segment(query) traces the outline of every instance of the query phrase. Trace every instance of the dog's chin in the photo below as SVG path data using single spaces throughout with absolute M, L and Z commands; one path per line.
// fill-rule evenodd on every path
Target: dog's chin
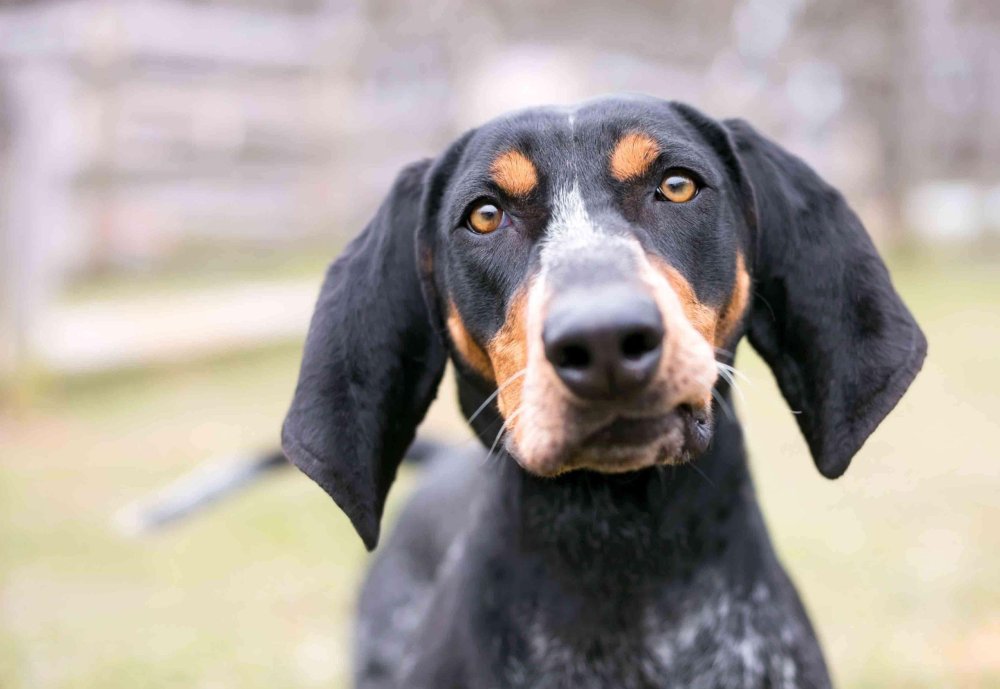
M 663 415 L 640 417 L 616 417 L 548 456 L 527 457 L 521 454 L 515 444 L 508 445 L 507 450 L 526 471 L 539 476 L 552 477 L 572 471 L 585 470 L 610 474 L 619 474 L 661 465 L 677 465 L 693 460 L 707 449 L 712 433 L 712 421 L 708 411 L 697 411 L 685 406 Z

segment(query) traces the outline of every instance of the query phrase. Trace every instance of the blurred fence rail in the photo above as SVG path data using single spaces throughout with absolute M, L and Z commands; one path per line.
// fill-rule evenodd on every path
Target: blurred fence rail
M 974 240 L 1000 231 L 1000 29 L 1000 5 L 992 0 L 717 0 L 669 5 L 647 0 L 622 5 L 562 0 L 404 3 L 387 0 L 77 0 L 0 3 L 0 376 L 29 360 L 62 368 L 49 337 L 76 337 L 51 325 L 53 305 L 74 276 L 98 270 L 141 270 L 158 265 L 192 240 L 212 249 L 237 241 L 280 255 L 284 247 L 354 232 L 402 162 L 430 153 L 461 130 L 497 113 L 540 102 L 571 102 L 609 91 L 641 91 L 692 102 L 719 116 L 745 116 L 807 158 L 849 196 L 875 234 L 885 242 L 904 238 Z
M 141 319 L 129 324 L 127 307 L 118 320 L 133 335 L 115 343 L 108 318 L 87 324 L 86 332 L 72 332 L 73 312 L 51 313 L 52 298 L 69 275 L 86 270 L 153 263 L 187 239 L 240 238 L 280 244 L 313 233 L 336 212 L 337 197 L 325 192 L 335 134 L 325 116 L 342 75 L 344 54 L 328 47 L 350 44 L 357 23 L 315 4 L 275 3 L 271 9 L 185 2 L 126 2 L 93 0 L 61 3 L 26 3 L 0 10 L 0 101 L 3 124 L 4 327 L 7 368 L 30 354 L 50 366 L 70 370 L 114 361 L 135 362 Z M 99 356 L 92 347 L 101 340 L 92 329 L 105 327 L 107 350 Z M 198 308 L 191 323 L 173 325 L 196 329 Z M 221 319 L 215 327 L 225 329 L 232 319 Z M 278 334 L 287 329 L 271 320 Z M 178 334 L 160 341 L 180 342 Z M 162 347 L 146 352 L 153 358 Z M 212 297 L 218 303 L 228 292 Z

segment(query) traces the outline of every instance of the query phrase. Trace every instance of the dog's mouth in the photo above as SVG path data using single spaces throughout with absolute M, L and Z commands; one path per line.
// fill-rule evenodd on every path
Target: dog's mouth
M 667 413 L 641 416 L 616 415 L 584 433 L 579 434 L 579 440 L 568 445 L 558 454 L 543 461 L 520 456 L 516 447 L 508 445 L 508 450 L 525 469 L 538 475 L 551 476 L 582 469 L 605 473 L 620 473 L 637 470 L 657 465 L 674 465 L 691 461 L 707 449 L 712 435 L 713 423 L 709 408 L 697 409 L 689 405 L 682 405 Z

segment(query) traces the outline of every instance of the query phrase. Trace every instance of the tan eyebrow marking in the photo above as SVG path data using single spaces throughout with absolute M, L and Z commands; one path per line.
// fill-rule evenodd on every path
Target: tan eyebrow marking
M 534 164 L 526 155 L 515 149 L 511 149 L 499 155 L 493 162 L 490 169 L 494 181 L 504 192 L 517 197 L 528 195 L 535 189 L 538 183 L 537 171 Z
M 624 182 L 641 176 L 645 174 L 660 152 L 659 144 L 648 134 L 641 132 L 634 131 L 627 133 L 619 139 L 610 157 L 610 169 L 612 176 L 620 182 Z

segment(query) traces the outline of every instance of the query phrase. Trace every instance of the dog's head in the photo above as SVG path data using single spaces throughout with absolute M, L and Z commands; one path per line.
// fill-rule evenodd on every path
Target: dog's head
M 375 547 L 384 500 L 399 463 L 437 389 L 449 353 L 457 367 L 462 405 L 484 443 L 499 442 L 526 471 L 547 476 L 578 469 L 619 472 L 692 460 L 711 439 L 719 370 L 745 333 L 770 366 L 823 475 L 840 476 L 864 441 L 901 397 L 921 365 L 926 349 L 925 338 L 896 293 L 867 233 L 841 197 L 802 162 L 738 121 L 717 122 L 686 106 L 648 98 L 612 98 L 573 109 L 539 108 L 504 117 L 465 134 L 437 159 L 406 167 L 372 222 L 329 269 L 311 324 L 297 390 L 283 431 L 283 446 L 290 459 L 325 489 L 348 514 L 368 547 Z

